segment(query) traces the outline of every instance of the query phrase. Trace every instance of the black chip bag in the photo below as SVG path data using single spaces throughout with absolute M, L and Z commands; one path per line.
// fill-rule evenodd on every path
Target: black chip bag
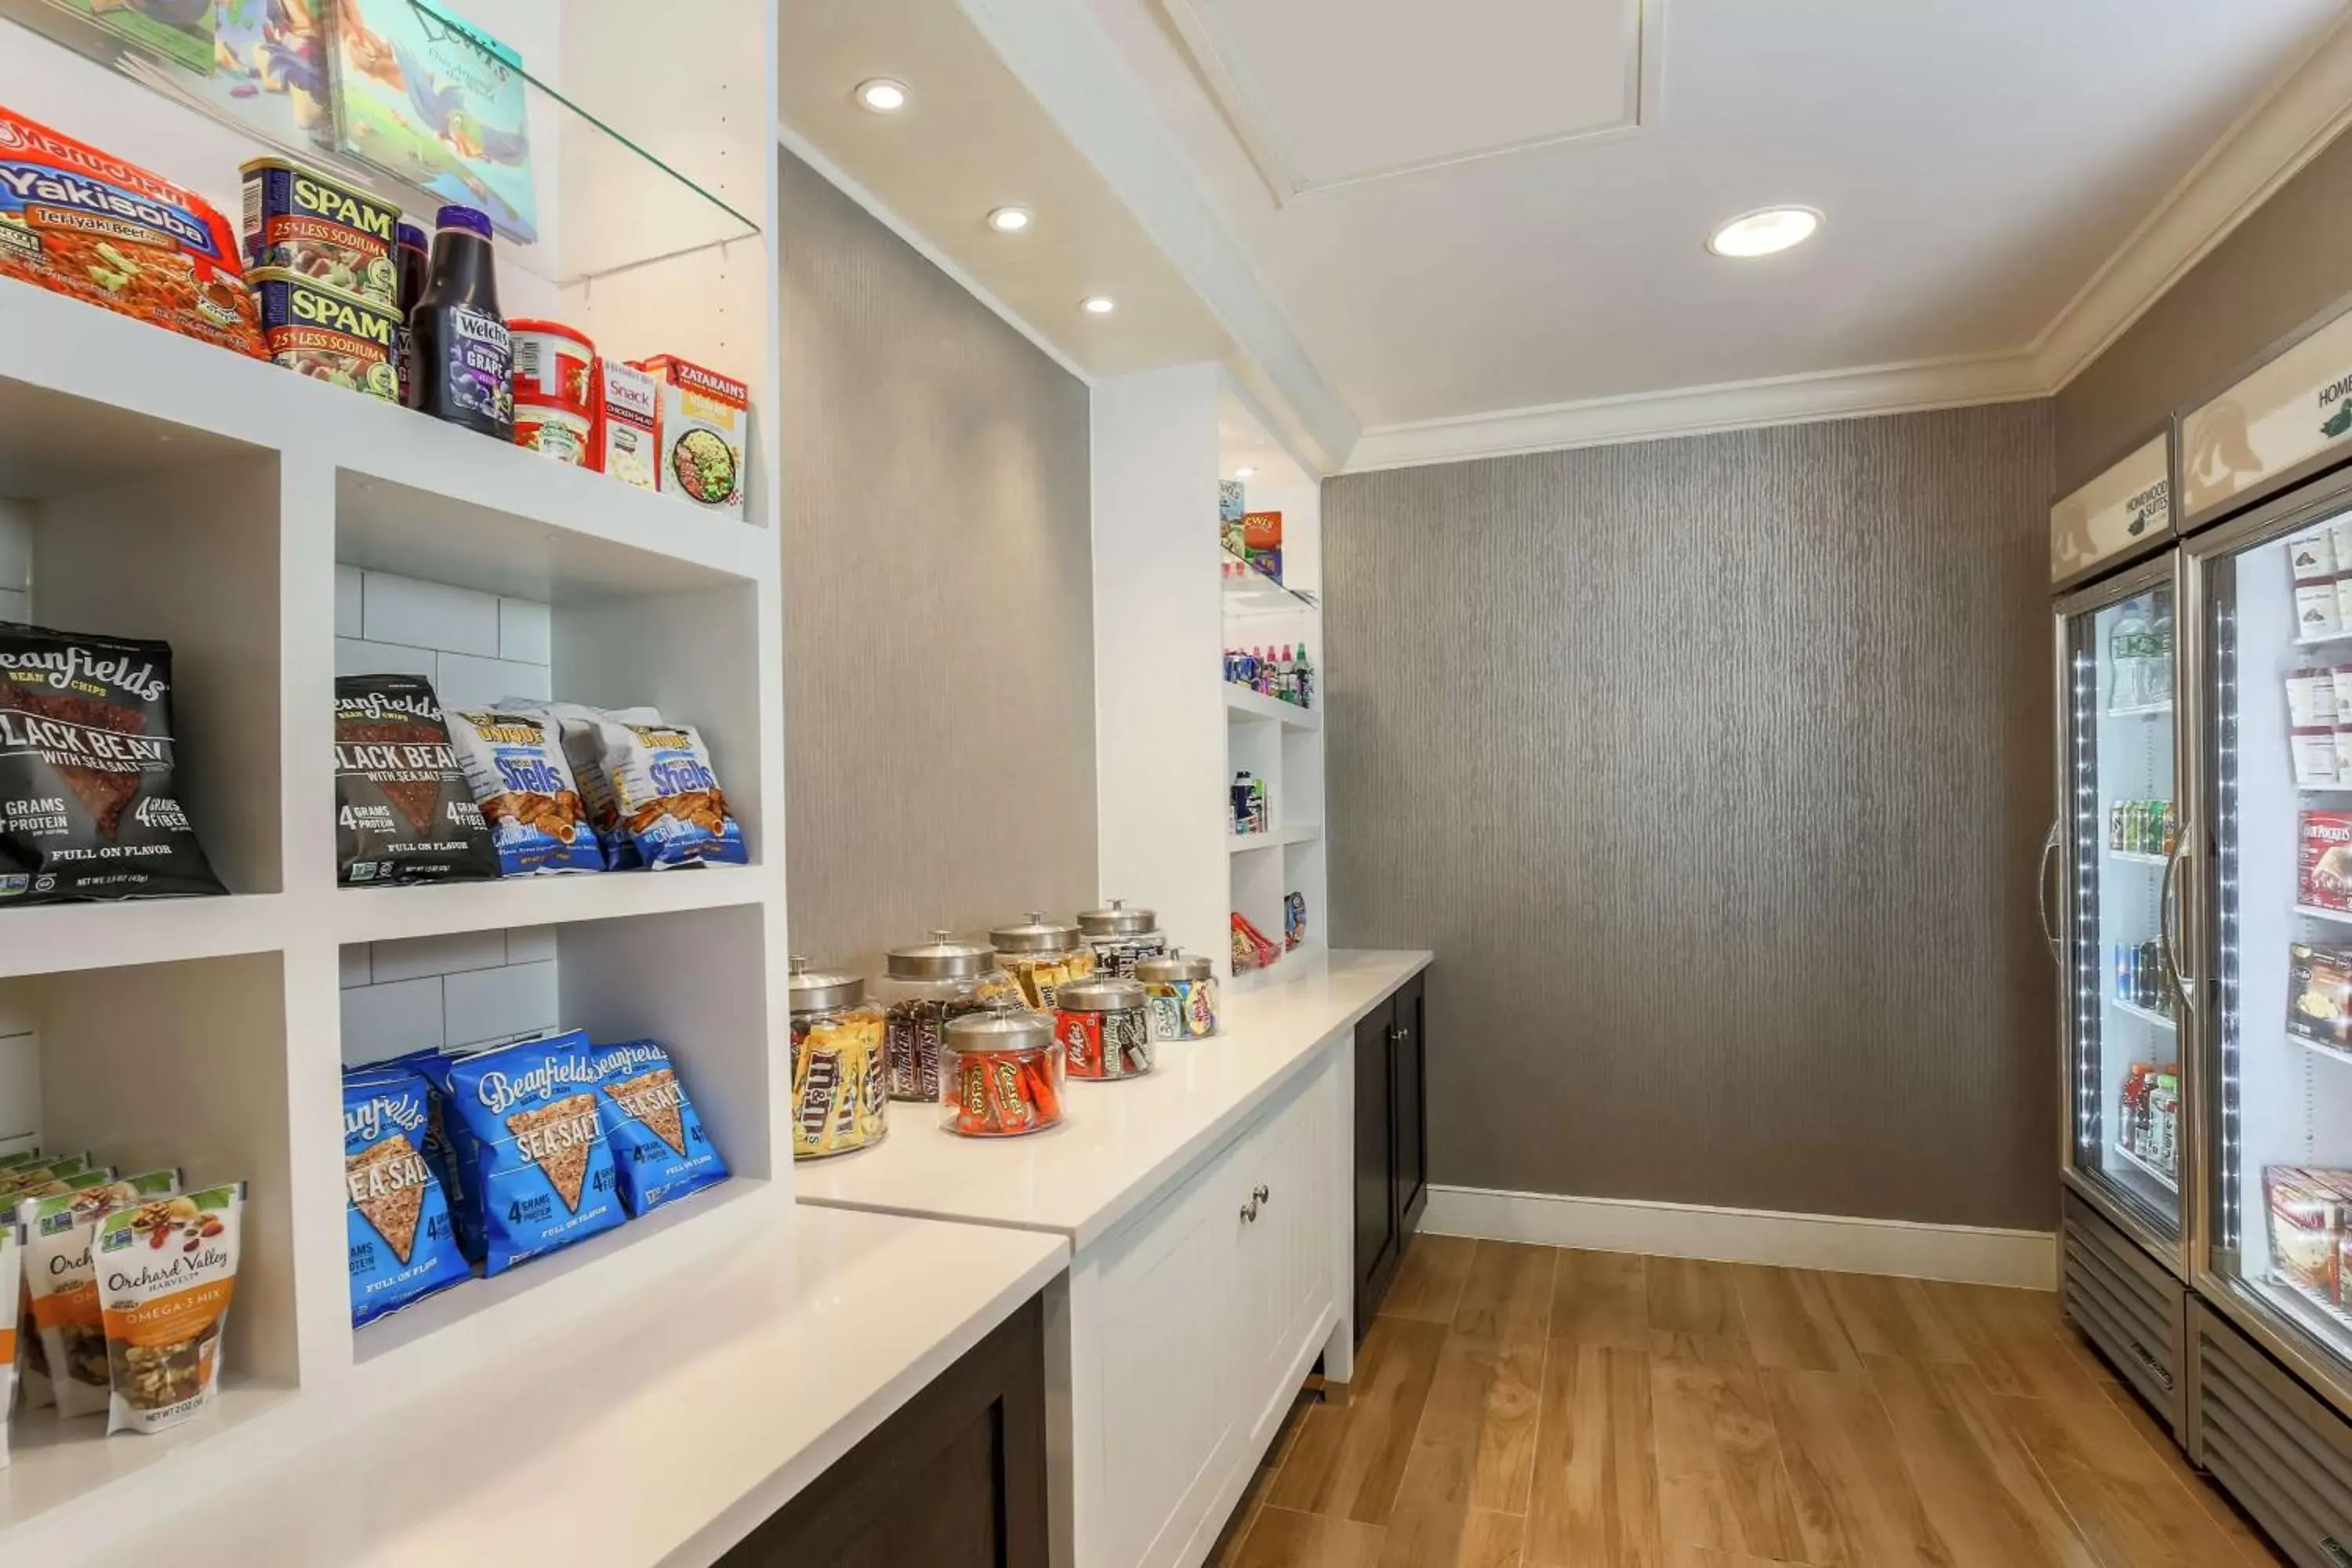
M 167 643 L 85 636 L 15 624 L 0 624 L 0 905 L 223 894 L 176 793 L 172 715 L 172 653 Z
M 499 868 L 491 836 L 452 748 L 446 721 L 431 683 L 414 676 L 387 674 L 338 678 L 335 711 L 340 881 L 348 886 L 496 879 Z

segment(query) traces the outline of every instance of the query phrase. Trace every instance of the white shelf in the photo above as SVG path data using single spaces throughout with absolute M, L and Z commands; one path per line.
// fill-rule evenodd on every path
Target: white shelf
M 1307 709 L 1228 682 L 1225 687 L 1226 703 L 1230 715 L 1278 721 L 1286 728 L 1299 731 L 1315 731 L 1322 728 L 1322 715 L 1318 710 Z
M 2168 1193 L 2178 1195 L 2179 1186 L 2177 1179 L 2151 1163 L 2132 1152 L 2126 1146 L 2119 1142 L 2110 1145 L 2113 1153 Z
M 335 898 L 338 941 L 351 943 L 681 912 L 759 903 L 775 890 L 772 874 L 760 867 L 708 867 L 656 873 L 640 870 L 429 886 L 343 889 Z
M 284 899 L 278 895 L 252 895 L 0 909 L 0 979 L 272 952 L 285 944 Z
M 2352 793 L 2352 782 L 2299 784 L 2296 787 L 2299 794 L 2331 794 Z
M 2298 636 L 2294 639 L 2296 646 L 2314 647 L 2334 644 L 2352 639 L 2352 631 Z
M 2297 904 L 2293 912 L 2299 916 L 2340 924 L 2352 925 L 2352 911 L 2335 910 L 2313 906 Z
M 2110 1007 L 2162 1030 L 2178 1032 L 2178 1021 L 2155 1011 L 2118 998 L 2109 997 L 2107 1001 Z
M 2284 1037 L 2289 1044 L 2311 1052 L 2315 1055 L 2352 1065 L 2352 1049 L 2327 1044 L 2289 1032 Z
M 2158 703 L 2135 705 L 2113 708 L 2104 710 L 2104 717 L 2110 719 L 2140 718 L 2168 715 L 2173 711 L 2174 704 L 2169 700 Z
M 1321 827 L 1317 825 L 1300 825 L 1257 834 L 1231 836 L 1229 849 L 1232 854 L 1238 855 L 1313 841 L 1321 837 Z
M 2161 868 L 2168 863 L 2168 858 L 2163 855 L 2122 850 L 2110 848 L 2105 851 L 2106 858 L 2112 861 Z

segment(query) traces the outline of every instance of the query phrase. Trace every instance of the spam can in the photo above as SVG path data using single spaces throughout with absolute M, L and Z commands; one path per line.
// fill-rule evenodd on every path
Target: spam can
M 394 310 L 396 304 L 395 235 L 400 219 L 399 209 L 348 184 L 283 158 L 262 158 L 243 164 L 242 250 L 248 268 L 281 269 Z
M 399 320 L 395 311 L 366 297 L 343 292 L 284 269 L 268 268 L 248 275 L 256 297 L 267 353 L 280 367 L 393 402 L 398 401 L 398 377 L 393 360 L 393 342 Z

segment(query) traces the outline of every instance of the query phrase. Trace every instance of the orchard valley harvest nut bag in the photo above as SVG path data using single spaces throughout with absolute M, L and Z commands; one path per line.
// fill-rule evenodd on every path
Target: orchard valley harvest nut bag
M 493 879 L 499 864 L 488 829 L 452 746 L 444 715 L 430 682 L 409 675 L 367 675 L 338 678 L 335 704 L 339 868 L 344 886 Z
M 99 1414 L 108 1409 L 110 1385 L 107 1342 L 94 1264 L 94 1245 L 102 1217 L 118 1207 L 169 1197 L 181 1188 L 181 1172 L 165 1170 L 25 1205 L 20 1212 L 26 1226 L 26 1280 L 29 1295 L 30 1322 L 23 1326 L 30 1342 L 42 1350 L 53 1401 L 62 1417 Z
M 471 1277 L 458 1247 L 446 1196 L 424 1151 L 430 1127 L 432 1090 L 422 1073 L 397 1066 L 354 1070 L 344 1077 L 347 1224 L 352 1326 L 358 1327 Z
M 595 1062 L 600 1074 L 598 1105 L 605 1134 L 612 1147 L 621 1193 L 630 1214 L 635 1216 L 728 1178 L 728 1168 L 706 1133 L 665 1048 L 652 1039 L 595 1048 Z
M 612 1150 L 604 1134 L 597 1103 L 601 1075 L 586 1032 L 575 1031 L 551 1037 L 513 1043 L 450 1060 L 442 1078 L 451 1113 L 467 1130 L 456 1142 L 461 1160 L 471 1154 L 467 1184 L 479 1205 L 486 1246 L 485 1270 L 494 1276 L 532 1257 L 581 1240 L 624 1223 Z
M 223 893 L 176 794 L 171 700 L 173 655 L 165 643 L 103 638 L 0 623 L 0 904 Z
M 222 1340 L 239 1264 L 244 1183 L 114 1210 L 100 1225 L 96 1265 L 111 1383 L 108 1431 L 159 1432 L 194 1417 L 216 1397 L 220 1379 Z

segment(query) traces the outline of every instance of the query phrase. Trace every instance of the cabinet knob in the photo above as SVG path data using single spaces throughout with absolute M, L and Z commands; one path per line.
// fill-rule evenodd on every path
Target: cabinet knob
M 1243 1206 L 1240 1211 L 1240 1216 L 1245 1223 L 1255 1223 L 1259 1215 L 1260 1202 L 1255 1197 L 1252 1202 Z
M 1257 1185 L 1254 1191 L 1254 1206 L 1266 1204 L 1270 1202 L 1271 1196 L 1270 1189 L 1265 1185 Z

